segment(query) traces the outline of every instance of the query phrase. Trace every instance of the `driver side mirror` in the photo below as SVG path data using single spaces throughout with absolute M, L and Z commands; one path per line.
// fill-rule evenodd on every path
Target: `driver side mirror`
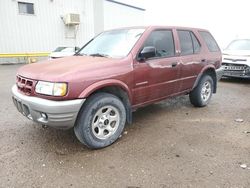
M 156 56 L 156 48 L 152 46 L 147 46 L 143 48 L 139 55 L 139 60 L 142 61 L 146 59 L 151 58 Z

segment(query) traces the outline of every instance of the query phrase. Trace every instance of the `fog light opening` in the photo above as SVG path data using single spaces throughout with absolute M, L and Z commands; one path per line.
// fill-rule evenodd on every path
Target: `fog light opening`
M 49 119 L 48 118 L 47 114 L 45 113 L 41 113 L 41 117 L 45 120 Z
M 26 117 L 28 117 L 28 119 L 33 120 L 32 116 L 30 114 Z

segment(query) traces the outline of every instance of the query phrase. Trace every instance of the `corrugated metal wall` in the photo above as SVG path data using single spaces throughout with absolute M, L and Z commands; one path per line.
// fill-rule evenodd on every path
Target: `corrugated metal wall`
M 34 3 L 35 15 L 25 15 L 19 14 L 18 7 L 18 0 L 0 0 L 0 53 L 20 53 L 43 52 L 49 52 L 62 45 L 71 46 L 82 46 L 96 34 L 97 34 L 103 30 L 119 27 L 138 25 L 144 25 L 144 11 L 139 10 L 126 6 L 105 0 L 20 0 L 20 2 Z M 72 35 L 73 30 L 67 27 L 64 23 L 61 17 L 68 13 L 75 13 L 80 14 L 80 20 L 81 22 L 79 26 L 76 39 L 70 39 L 65 36 L 68 35 Z
M 34 3 L 35 15 L 21 15 L 18 11 L 18 0 L 0 0 L 0 53 L 9 53 L 42 52 L 40 51 L 48 52 L 61 45 L 75 46 L 73 45 L 81 46 L 91 38 L 94 36 L 94 30 L 93 21 L 94 17 L 93 10 L 93 0 L 73 0 L 75 1 L 67 0 L 23 0 L 20 2 L 27 2 Z M 81 23 L 79 26 L 76 39 L 69 39 L 65 38 L 67 28 L 60 17 L 68 13 L 76 13 L 80 14 Z
M 126 6 L 108 1 L 104 1 L 104 28 L 105 30 L 114 28 L 119 27 L 137 26 L 141 26 L 145 25 L 145 11 L 136 9 L 128 6 Z

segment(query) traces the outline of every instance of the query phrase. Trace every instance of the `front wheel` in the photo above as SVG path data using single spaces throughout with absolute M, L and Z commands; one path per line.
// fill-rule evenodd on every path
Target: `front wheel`
M 209 75 L 204 75 L 201 79 L 196 87 L 191 91 L 189 95 L 190 101 L 194 106 L 198 107 L 202 107 L 206 106 L 209 102 L 211 98 L 213 91 L 214 84 L 213 81 L 212 77 Z
M 111 94 L 105 93 L 97 93 L 90 97 L 86 102 L 83 108 L 80 112 L 76 124 L 74 128 L 75 134 L 79 141 L 84 144 L 88 147 L 94 149 L 102 148 L 110 145 L 116 141 L 122 132 L 124 128 L 126 120 L 126 111 L 124 106 L 121 100 L 115 96 Z

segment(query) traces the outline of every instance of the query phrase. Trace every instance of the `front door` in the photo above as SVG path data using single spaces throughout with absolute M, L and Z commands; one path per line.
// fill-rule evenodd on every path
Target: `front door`
M 161 99 L 173 95 L 177 92 L 177 83 L 180 77 L 179 58 L 175 52 L 175 44 L 172 30 L 166 30 L 156 30 L 151 32 L 151 33 L 144 43 L 142 49 L 145 47 L 155 47 L 156 53 L 154 57 L 149 58 L 142 61 L 137 60 L 134 64 L 134 74 L 133 101 L 133 105 L 141 105 Z

